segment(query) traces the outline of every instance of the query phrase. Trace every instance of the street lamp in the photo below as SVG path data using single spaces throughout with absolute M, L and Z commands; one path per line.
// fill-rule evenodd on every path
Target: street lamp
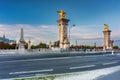
M 70 44 L 70 32 L 71 28 L 75 27 L 75 24 L 74 24 L 70 27 L 69 28 L 69 46 Z

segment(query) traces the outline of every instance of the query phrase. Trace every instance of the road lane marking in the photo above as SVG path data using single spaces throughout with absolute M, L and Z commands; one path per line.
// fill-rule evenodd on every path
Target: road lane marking
M 45 70 L 37 70 L 31 71 L 27 71 L 15 72 L 10 72 L 9 74 L 11 75 L 16 74 L 20 74 L 31 73 L 42 72 L 46 72 L 53 71 L 53 69 L 47 69 Z
M 22 62 L 29 61 L 33 61 L 46 60 L 54 60 L 58 59 L 56 60 L 62 59 L 66 59 L 77 58 L 81 58 L 94 57 L 92 58 L 97 57 L 99 56 L 97 55 L 92 55 L 94 56 L 76 56 L 72 57 L 74 56 L 70 57 L 61 57 L 53 58 L 49 58 L 37 59 L 30 59 L 20 60 L 16 60 L 4 61 L 0 62 L 1 63 L 16 62 Z M 104 56 L 102 55 L 98 55 L 100 56 Z
M 86 66 L 75 67 L 71 67 L 68 69 L 74 69 L 85 68 L 91 67 L 95 67 L 97 65 L 88 65 Z
M 92 58 L 97 57 L 98 57 L 98 55 L 95 56 L 95 55 L 91 56 L 76 56 L 72 57 L 74 56 L 70 57 L 61 57 L 53 58 L 49 58 L 37 59 L 31 59 L 19 60 L 15 60 L 5 61 L 1 61 L 0 64 L 3 63 L 16 62 L 22 62 L 29 61 L 33 61 L 46 60 L 53 60 L 66 59 L 77 58 L 81 58 L 81 59 L 89 57 L 94 57 Z M 104 55 L 99 55 L 99 56 L 103 56 Z
M 103 63 L 103 65 L 107 65 L 114 64 L 118 63 L 118 61 L 114 61 L 114 62 Z
M 46 60 L 56 60 L 57 58 L 57 60 L 61 59 L 65 59 L 76 58 L 81 58 L 81 56 L 77 56 L 75 57 L 63 57 L 53 58 L 49 58 L 37 59 L 31 59 L 21 60 L 17 60 L 5 61 L 0 62 L 1 63 L 16 62 L 22 62 L 29 61 L 33 61 Z
M 42 76 L 47 75 L 49 74 L 35 74 L 35 76 Z

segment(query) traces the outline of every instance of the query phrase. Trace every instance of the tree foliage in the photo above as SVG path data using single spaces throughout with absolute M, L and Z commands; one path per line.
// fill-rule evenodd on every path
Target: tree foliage
M 34 45 L 31 46 L 32 49 L 43 48 L 48 48 L 48 45 L 44 43 L 40 42 L 42 43 L 40 43 L 37 45 L 36 46 Z
M 10 44 L 2 42 L 0 42 L 0 49 L 15 49 L 16 45 L 17 44 Z

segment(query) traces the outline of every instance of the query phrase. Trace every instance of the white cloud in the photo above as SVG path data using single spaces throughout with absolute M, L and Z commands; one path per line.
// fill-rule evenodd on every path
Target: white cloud
M 2 36 L 5 31 L 6 36 L 11 39 L 18 40 L 19 40 L 20 33 L 20 29 L 23 28 L 24 30 L 25 41 L 26 40 L 30 39 L 29 38 L 31 39 L 33 44 L 37 44 L 41 42 L 49 43 L 50 40 L 54 41 L 58 40 L 58 26 L 56 25 L 41 25 L 37 26 L 26 24 L 16 24 L 10 25 L 4 24 L 0 24 L 0 36 Z M 71 38 L 71 40 L 89 39 L 103 38 L 103 32 L 102 34 L 103 26 L 104 25 L 82 25 L 78 26 L 71 28 L 70 32 Z M 118 31 L 119 33 L 120 31 L 120 30 L 115 31 L 117 32 L 113 31 L 112 34 L 112 36 L 119 37 Z
M 58 30 L 57 26 L 53 25 L 46 25 L 36 26 L 25 24 L 16 24 L 12 25 L 0 24 L 0 31 L 1 29 L 0 33 L 1 37 L 5 31 L 6 36 L 11 39 L 19 40 L 20 33 L 20 29 L 23 28 L 24 30 L 24 34 L 25 40 L 28 40 L 30 38 L 31 39 L 33 43 L 38 44 L 40 42 L 49 42 L 51 40 L 57 40 L 57 36 L 58 34 L 57 30 Z
M 80 25 L 82 26 L 77 26 L 73 28 L 70 30 L 71 38 L 78 39 L 90 39 L 103 38 L 102 27 L 103 29 L 102 25 Z

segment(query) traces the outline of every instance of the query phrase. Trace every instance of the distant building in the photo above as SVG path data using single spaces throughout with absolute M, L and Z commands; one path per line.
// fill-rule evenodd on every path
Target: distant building
M 0 42 L 9 43 L 10 44 L 11 43 L 15 43 L 16 41 L 15 40 L 11 40 L 5 37 L 5 33 L 2 38 L 1 36 L 0 38 Z

